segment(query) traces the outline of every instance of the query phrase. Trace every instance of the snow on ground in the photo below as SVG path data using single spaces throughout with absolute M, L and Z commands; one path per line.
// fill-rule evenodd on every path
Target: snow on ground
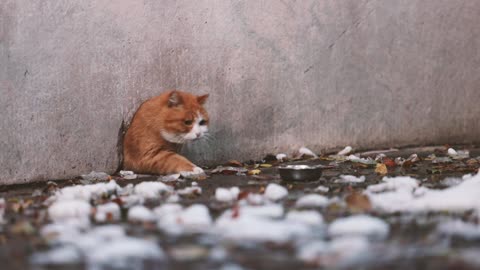
M 323 218 L 321 214 L 316 211 L 311 210 L 299 211 L 294 210 L 289 212 L 288 212 L 285 218 L 286 220 L 291 222 L 294 223 L 301 223 L 314 226 L 315 225 L 322 225 L 323 223 Z
M 418 183 L 415 179 L 408 177 L 384 178 L 385 183 L 369 186 L 366 192 L 375 208 L 387 212 L 414 212 L 445 211 L 460 212 L 470 210 L 475 210 L 480 209 L 480 174 L 470 177 L 466 177 L 460 184 L 441 190 L 435 190 L 422 187 L 418 187 Z
M 156 242 L 132 237 L 126 236 L 124 228 L 118 225 L 107 225 L 95 228 L 85 233 L 78 232 L 70 234 L 65 234 L 57 239 L 57 247 L 49 251 L 34 254 L 31 258 L 31 263 L 52 265 L 59 264 L 67 264 L 78 263 L 84 258 L 86 259 L 87 269 L 102 269 L 102 265 L 109 265 L 110 268 L 134 269 L 143 259 L 164 260 L 164 254 L 162 250 Z
M 317 189 L 316 187 L 314 191 L 318 192 L 327 193 L 329 191 L 329 187 L 328 187 L 321 185 L 317 187 Z
M 122 178 L 129 180 L 136 179 L 137 177 L 137 175 L 132 171 L 121 170 L 119 173 Z
M 480 225 L 476 224 L 468 223 L 461 220 L 454 220 L 442 223 L 437 226 L 437 232 L 443 235 L 452 236 L 456 236 L 464 238 L 470 240 L 480 239 Z
M 116 192 L 120 192 L 121 188 L 113 179 L 107 183 L 103 182 L 89 185 L 82 185 L 68 186 L 56 191 L 55 196 L 52 198 L 55 200 L 72 200 L 77 199 L 87 201 L 105 196 L 110 195 Z
M 237 187 L 232 187 L 230 188 L 217 188 L 215 192 L 215 196 L 216 200 L 224 202 L 230 202 L 236 200 L 240 192 L 240 189 Z
M 215 220 L 205 204 L 195 204 L 185 207 L 177 203 L 181 196 L 201 194 L 202 190 L 195 182 L 185 188 L 177 190 L 161 182 L 144 182 L 122 188 L 113 180 L 109 182 L 67 187 L 58 190 L 48 201 L 48 214 L 53 223 L 41 228 L 41 234 L 53 248 L 49 251 L 35 254 L 30 260 L 37 264 L 55 264 L 80 262 L 85 259 L 90 270 L 105 264 L 134 269 L 139 261 L 145 259 L 164 260 L 164 254 L 157 242 L 128 236 L 121 225 L 93 226 L 90 222 L 91 217 L 98 224 L 121 220 L 121 209 L 118 203 L 128 211 L 127 220 L 133 222 L 155 222 L 159 230 L 174 236 L 185 234 L 207 234 L 212 237 L 237 243 L 254 242 L 271 242 L 283 244 L 291 241 L 297 248 L 297 256 L 301 261 L 328 266 L 354 262 L 368 258 L 375 240 L 383 240 L 389 236 L 391 226 L 383 220 L 369 215 L 358 215 L 336 218 L 327 225 L 323 218 L 324 208 L 339 197 L 331 198 L 317 194 L 306 194 L 297 199 L 292 210 L 286 211 L 284 204 L 290 208 L 291 200 L 285 200 L 289 194 L 286 187 L 273 183 L 268 184 L 263 194 L 249 193 L 245 198 L 238 200 L 240 189 L 236 187 L 216 188 L 214 198 L 221 202 L 232 202 L 233 206 L 227 209 Z M 374 210 L 387 213 L 402 212 L 453 211 L 480 210 L 480 174 L 444 180 L 448 188 L 439 191 L 421 185 L 422 181 L 406 176 L 383 178 L 381 183 L 368 186 L 364 192 L 368 196 Z M 435 231 L 438 235 L 457 236 L 468 240 L 480 238 L 480 225 L 459 220 L 452 220 L 438 225 Z M 350 183 L 365 183 L 365 176 L 341 175 L 337 182 Z M 152 210 L 142 204 L 146 202 L 153 203 L 156 198 L 162 204 Z M 372 162 L 352 155 L 348 159 L 356 162 Z M 328 187 L 320 186 L 315 191 L 328 192 Z M 348 155 L 351 149 L 345 149 L 344 155 Z M 306 210 L 302 208 L 320 208 L 313 210 Z M 216 203 L 222 207 L 231 205 Z M 0 198 L 0 221 L 2 216 Z
M 150 259 L 160 261 L 164 259 L 164 254 L 162 250 L 156 242 L 132 237 L 121 237 L 112 239 L 93 248 L 91 251 L 87 253 L 87 260 L 90 270 L 93 266 L 100 265 L 98 266 L 106 265 L 114 269 L 134 269 L 139 266 L 139 263 L 146 259 Z
M 159 197 L 166 193 L 169 193 L 173 191 L 173 189 L 165 184 L 161 182 L 156 182 L 150 181 L 152 182 L 144 182 L 137 184 L 134 188 L 134 193 L 148 199 L 154 199 Z
M 261 242 L 266 241 L 278 243 L 284 243 L 296 238 L 308 235 L 311 231 L 310 226 L 296 221 L 292 222 L 270 218 L 265 215 L 248 214 L 248 211 L 242 211 L 237 215 L 232 215 L 232 211 L 228 210 L 215 221 L 215 231 L 223 237 L 230 240 L 237 241 L 248 241 Z
M 268 199 L 272 201 L 276 201 L 280 200 L 284 198 L 288 195 L 288 190 L 284 187 L 280 185 L 273 183 L 269 183 L 271 184 L 268 184 L 265 190 L 264 196 Z
M 165 204 L 158 207 L 153 210 L 158 221 L 157 226 L 162 230 L 170 234 L 194 233 L 199 232 L 205 232 L 209 230 L 212 224 L 212 218 L 207 207 L 201 204 L 194 204 L 184 209 L 180 204 Z
M 89 217 L 91 213 L 91 205 L 87 202 L 83 200 L 73 199 L 71 200 L 61 200 L 54 203 L 48 208 L 48 213 L 51 220 L 55 222 L 59 222 L 66 221 L 74 219 L 80 222 L 89 222 Z
M 355 162 L 366 164 L 376 164 L 376 161 L 370 158 L 362 158 L 352 154 L 345 158 L 350 161 Z
M 341 236 L 365 236 L 380 239 L 387 237 L 389 233 L 389 226 L 386 222 L 379 218 L 374 217 L 365 215 L 356 215 L 343 218 L 339 218 L 337 219 L 329 225 L 328 232 L 329 235 L 334 237 Z
M 276 155 L 276 159 L 281 162 L 287 159 L 287 155 L 283 153 L 278 154 Z
M 186 187 L 182 189 L 176 191 L 178 195 L 184 196 L 188 196 L 197 194 L 201 194 L 202 192 L 202 188 L 198 186 L 196 182 L 192 182 L 190 187 Z
M 120 220 L 121 215 L 120 208 L 117 203 L 111 202 L 107 202 L 109 203 L 99 205 L 96 207 L 95 218 L 96 222 L 116 221 Z
M 355 263 L 359 263 L 366 260 L 372 255 L 370 250 L 371 246 L 367 238 L 359 236 L 344 236 L 335 238 L 332 241 L 328 242 L 321 240 L 316 240 L 301 246 L 299 248 L 297 252 L 297 257 L 303 261 L 310 264 L 323 266 L 327 267 L 331 266 L 350 265 L 355 265 Z
M 383 183 L 368 186 L 366 191 L 374 192 L 378 192 L 392 190 L 405 190 L 412 191 L 419 186 L 418 181 L 413 178 L 409 177 L 399 176 L 401 177 L 396 177 L 388 178 L 390 177 L 385 177 L 382 179 Z
M 50 250 L 34 254 L 30 259 L 31 264 L 44 265 L 67 265 L 80 263 L 82 261 L 83 257 L 77 248 L 73 246 L 61 246 Z
M 310 194 L 302 196 L 298 199 L 295 205 L 295 206 L 299 208 L 306 207 L 323 207 L 328 205 L 329 201 L 330 200 L 326 197 L 318 194 Z
M 131 207 L 128 212 L 128 220 L 132 222 L 151 222 L 155 220 L 156 218 L 154 214 L 151 210 L 146 207 L 142 205 L 138 205 Z
M 340 179 L 339 179 L 334 182 L 341 183 L 361 183 L 365 182 L 365 176 L 361 175 L 363 176 L 358 177 L 351 175 L 339 175 Z

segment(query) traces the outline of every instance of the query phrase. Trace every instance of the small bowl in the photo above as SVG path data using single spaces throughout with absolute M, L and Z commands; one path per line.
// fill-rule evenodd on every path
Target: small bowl
M 279 172 L 282 179 L 286 181 L 316 181 L 321 177 L 322 173 L 323 165 L 316 165 L 312 166 L 308 165 L 296 165 L 287 165 L 278 167 Z

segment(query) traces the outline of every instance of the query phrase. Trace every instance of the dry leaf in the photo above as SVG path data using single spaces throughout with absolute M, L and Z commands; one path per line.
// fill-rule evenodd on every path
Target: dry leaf
M 386 175 L 388 172 L 387 166 L 385 164 L 381 163 L 377 164 L 376 167 L 375 172 L 381 175 Z
M 368 197 L 368 196 L 365 195 L 357 192 L 353 192 L 346 197 L 346 202 L 350 211 L 355 212 L 369 211 L 372 207 L 371 203 Z
M 403 167 L 407 168 L 412 166 L 413 164 L 413 162 L 409 160 L 405 160 L 407 161 L 403 162 L 402 167 Z
M 239 167 L 243 167 L 243 164 L 240 162 L 236 160 L 229 160 L 226 165 L 229 166 Z
M 383 162 L 386 166 L 391 167 L 395 167 L 396 165 L 395 161 L 392 159 L 387 157 L 383 159 Z
M 250 175 L 257 175 L 261 173 L 261 170 L 257 169 L 253 169 L 255 170 L 251 170 L 247 173 Z
M 249 191 L 241 191 L 238 196 L 238 200 L 246 199 L 250 193 Z
M 265 181 L 272 180 L 275 178 L 271 175 L 266 174 L 262 174 L 260 175 L 253 175 L 252 177 L 255 179 Z

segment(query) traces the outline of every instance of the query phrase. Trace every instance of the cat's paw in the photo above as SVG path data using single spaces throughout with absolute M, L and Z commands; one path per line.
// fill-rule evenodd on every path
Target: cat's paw
M 203 169 L 199 167 L 194 167 L 192 171 L 184 171 L 178 172 L 183 176 L 181 177 L 197 180 L 205 179 L 206 177 L 206 175 Z

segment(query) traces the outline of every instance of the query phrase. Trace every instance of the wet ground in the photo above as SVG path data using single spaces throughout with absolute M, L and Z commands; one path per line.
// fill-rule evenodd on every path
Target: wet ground
M 367 269 L 480 269 L 480 230 L 475 237 L 464 237 L 460 235 L 442 235 L 437 232 L 438 225 L 447 220 L 460 220 L 478 225 L 478 211 L 472 210 L 411 213 L 405 212 L 386 213 L 375 208 L 364 193 L 366 187 L 380 183 L 384 177 L 409 176 L 419 180 L 421 186 L 431 189 L 445 189 L 454 184 L 444 179 L 461 179 L 464 175 L 477 173 L 480 166 L 480 149 L 475 146 L 457 146 L 453 148 L 470 151 L 468 156 L 455 158 L 448 154 L 447 147 L 441 146 L 361 153 L 354 153 L 359 157 L 373 159 L 366 161 L 354 161 L 334 155 L 326 155 L 315 158 L 304 157 L 280 162 L 273 156 L 267 156 L 264 160 L 241 163 L 234 160 L 225 165 L 235 168 L 212 174 L 212 168 L 207 168 L 208 179 L 195 181 L 203 192 L 194 192 L 180 196 L 178 203 L 184 206 L 202 204 L 208 207 L 212 220 L 216 220 L 225 210 L 238 211 L 240 201 L 252 194 L 264 194 L 267 184 L 276 183 L 288 189 L 288 196 L 275 202 L 287 211 L 298 208 L 297 200 L 306 194 L 320 194 L 330 199 L 328 205 L 305 207 L 321 214 L 324 222 L 308 237 L 331 242 L 333 237 L 325 233 L 325 228 L 339 218 L 361 214 L 381 218 L 389 227 L 388 235 L 383 239 L 368 240 L 370 244 L 349 250 L 348 244 L 341 252 L 320 255 L 311 260 L 300 257 L 302 246 L 308 245 L 309 241 L 296 239 L 281 242 L 273 241 L 234 240 L 203 232 L 171 234 L 157 227 L 158 220 L 129 221 L 127 217 L 130 208 L 116 196 L 108 196 L 90 201 L 93 206 L 110 201 L 118 203 L 121 209 L 120 220 L 108 218 L 100 223 L 90 216 L 91 228 L 107 224 L 119 224 L 129 236 L 154 241 L 166 255 L 160 259 L 146 259 L 134 265 L 136 269 L 309 269 L 323 268 Z M 61 263 L 34 259 L 38 255 L 59 246 L 40 232 L 44 226 L 52 222 L 48 214 L 49 198 L 64 187 L 98 182 L 79 179 L 0 188 L 0 197 L 5 199 L 3 223 L 0 227 L 0 269 L 128 269 L 133 266 L 117 265 L 93 266 L 82 260 Z M 311 182 L 293 182 L 280 180 L 277 167 L 286 164 L 320 164 L 331 167 L 324 170 L 321 179 Z M 235 187 L 241 189 L 238 198 L 230 202 L 221 202 L 214 198 L 217 187 Z M 114 174 L 113 179 L 122 187 L 147 181 L 158 181 L 158 176 L 140 176 L 136 179 L 128 180 Z M 166 203 L 169 198 L 160 196 L 141 203 L 151 209 Z M 165 183 L 177 190 L 192 186 L 192 180 L 179 180 Z M 366 176 L 365 182 L 339 182 L 340 175 Z M 348 253 L 361 254 L 353 259 Z M 246 169 L 245 175 L 236 172 Z M 418 158 L 412 159 L 411 154 L 417 154 Z

